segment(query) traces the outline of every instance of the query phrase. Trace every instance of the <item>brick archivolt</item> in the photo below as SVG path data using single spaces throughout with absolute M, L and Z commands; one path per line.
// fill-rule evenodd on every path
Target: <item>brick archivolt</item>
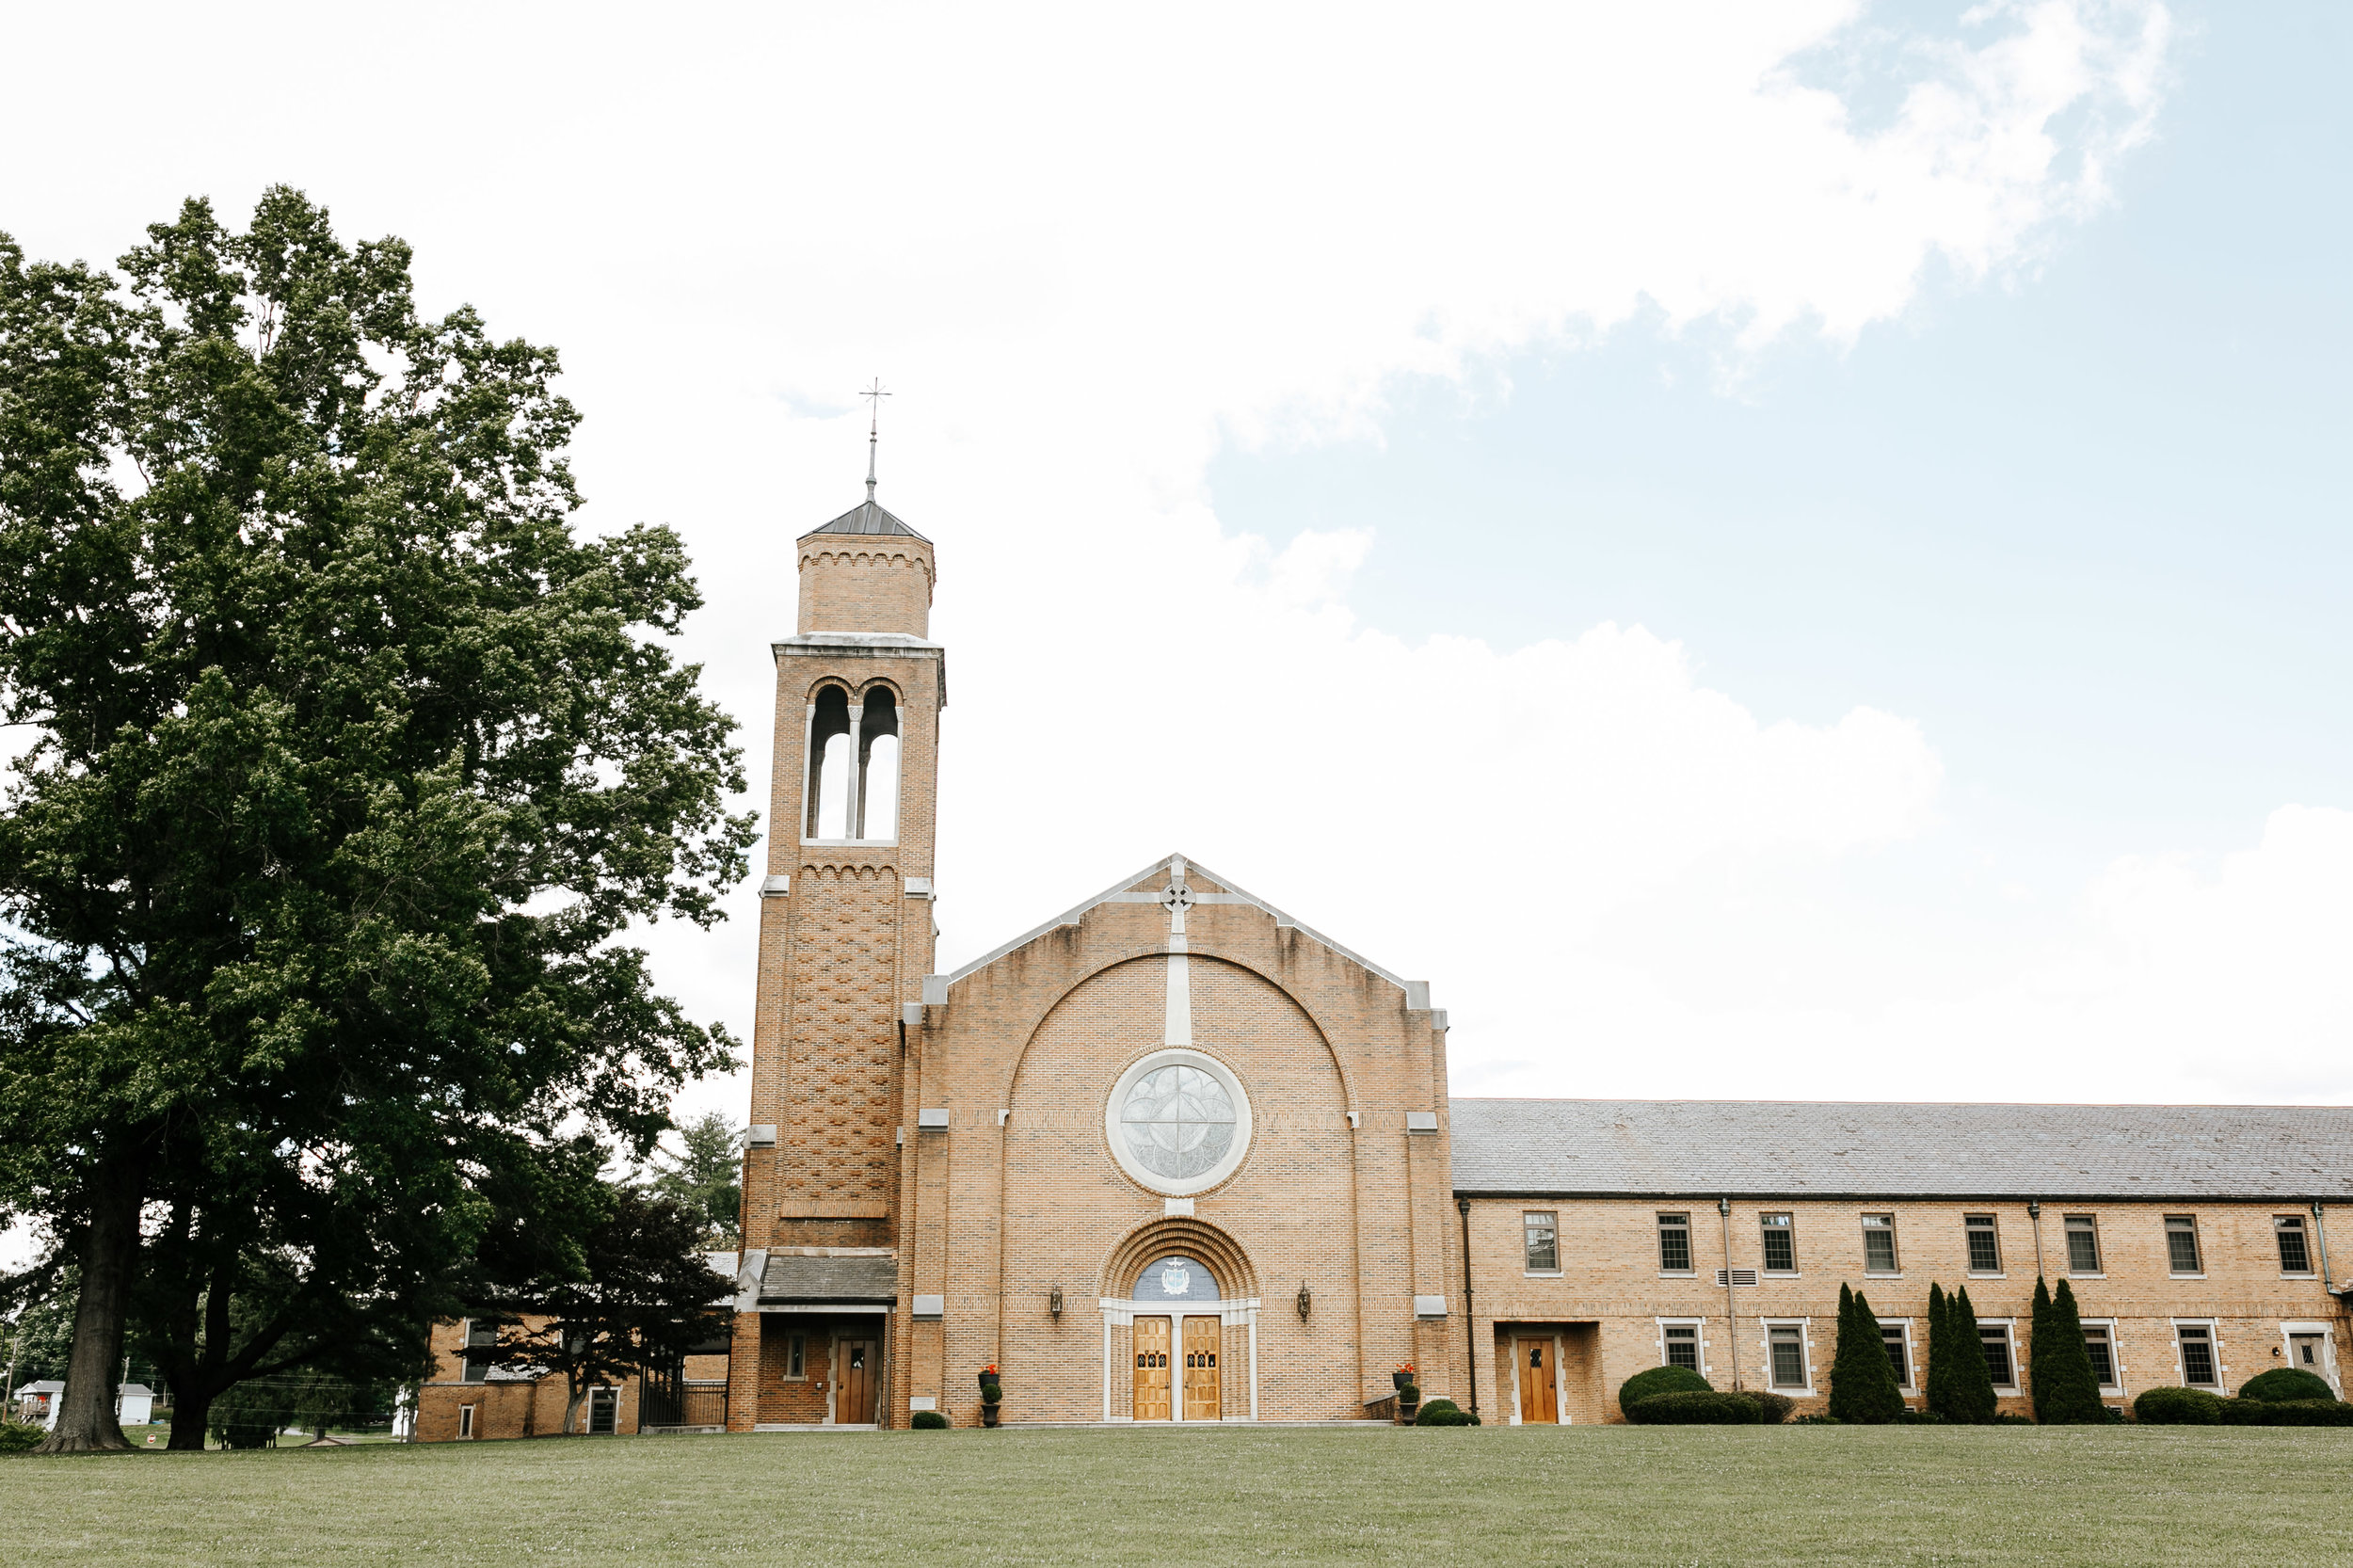
M 1194 1256 L 1211 1271 L 1226 1301 L 1256 1299 L 1259 1294 L 1257 1276 L 1241 1244 L 1213 1224 L 1196 1218 L 1176 1217 L 1146 1222 L 1115 1243 L 1098 1275 L 1105 1295 L 1118 1300 L 1132 1299 L 1143 1270 L 1171 1253 Z
M 1241 957 L 1210 948 L 1195 947 L 1188 955 L 1196 965 L 1222 964 L 1259 980 L 1289 1002 L 1315 1035 L 1338 1083 L 1344 1111 L 1358 1110 L 1357 1095 L 1346 1064 L 1321 1023 L 1303 1000 L 1278 978 Z M 1096 979 L 1123 966 L 1166 955 L 1164 946 L 1154 945 L 1116 952 L 1064 987 L 1042 1010 L 1028 1032 L 1007 1076 L 1000 1103 L 1011 1104 L 1032 1049 L 1055 1015 Z M 1231 1060 L 1231 1052 L 1213 1044 L 1195 1047 L 1239 1069 L 1243 1065 Z M 1143 1043 L 1130 1055 L 1131 1060 L 1160 1047 L 1158 1041 Z

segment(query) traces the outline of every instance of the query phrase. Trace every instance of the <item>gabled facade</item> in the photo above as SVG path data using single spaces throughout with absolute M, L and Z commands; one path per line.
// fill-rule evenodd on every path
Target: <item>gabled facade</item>
M 903 1426 L 918 1410 L 979 1420 L 979 1372 L 999 1367 L 1008 1420 L 1361 1420 L 1388 1399 L 1402 1364 L 1438 1394 L 1460 1357 L 1445 1327 L 1461 1264 L 1448 1176 L 1445 1020 L 1419 985 L 1366 961 L 1183 856 L 1170 856 L 954 974 L 931 973 L 932 828 L 945 651 L 926 639 L 934 564 L 928 541 L 871 501 L 800 540 L 801 626 L 776 648 L 778 700 L 748 1150 L 729 1424 L 739 1430 L 813 1424 Z

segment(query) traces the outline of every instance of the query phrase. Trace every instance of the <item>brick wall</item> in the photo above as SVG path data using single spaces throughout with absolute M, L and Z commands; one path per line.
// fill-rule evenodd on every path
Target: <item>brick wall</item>
M 1826 1404 L 1839 1285 L 1861 1288 L 1882 1322 L 1909 1319 L 1914 1385 L 1923 1374 L 1929 1284 L 1967 1288 L 1980 1321 L 2013 1319 L 2018 1391 L 2002 1399 L 2004 1410 L 2030 1411 L 2025 1388 L 2039 1227 L 2045 1276 L 2070 1278 L 2086 1322 L 2113 1321 L 2122 1387 L 2107 1402 L 2124 1404 L 2145 1388 L 2181 1384 L 2174 1320 L 2213 1321 L 2226 1391 L 2287 1361 L 2284 1323 L 2328 1323 L 2337 1369 L 2353 1346 L 2343 1316 L 2317 1278 L 2283 1275 L 2272 1224 L 2275 1215 L 2300 1213 L 2297 1204 L 2045 1203 L 2038 1225 L 2023 1202 L 1735 1200 L 1729 1230 L 1733 1269 L 1760 1271 L 1760 1285 L 1735 1288 L 1739 1332 L 1727 1336 L 1726 1290 L 1715 1284 L 1727 1233 L 1712 1195 L 1685 1199 L 1474 1199 L 1470 1224 L 1478 1339 L 1498 1345 L 1538 1324 L 1591 1324 L 1601 1418 L 1617 1420 L 1616 1389 L 1630 1375 L 1664 1361 L 1661 1318 L 1701 1324 L 1705 1375 L 1720 1387 L 1733 1386 L 1736 1349 L 1742 1386 L 1765 1387 L 1768 1322 L 1804 1322 L 1810 1350 L 1811 1393 L 1786 1389 L 1817 1411 Z M 1527 1271 L 1522 1217 L 1530 1208 L 1557 1213 L 1562 1268 L 1556 1278 Z M 1660 1270 L 1657 1217 L 1663 1211 L 1690 1216 L 1694 1272 L 1677 1276 Z M 2095 1218 L 2104 1265 L 2097 1275 L 2070 1274 L 2063 1228 L 2070 1213 Z M 1761 1213 L 1790 1214 L 1799 1270 L 1792 1275 L 1765 1274 Z M 2177 1276 L 2169 1267 L 2165 1222 L 2170 1214 L 2196 1218 L 2203 1267 L 2199 1277 Z M 1863 1215 L 1895 1216 L 1899 1271 L 1890 1275 L 1865 1271 Z M 1972 1214 L 1995 1218 L 2002 1269 L 1972 1273 L 1963 1220 Z M 1509 1419 L 1518 1396 L 1499 1363 L 1482 1367 L 1479 1395 L 1489 1419 Z

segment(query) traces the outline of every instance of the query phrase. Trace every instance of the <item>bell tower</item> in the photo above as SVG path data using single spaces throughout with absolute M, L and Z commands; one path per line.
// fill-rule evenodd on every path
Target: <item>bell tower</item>
M 799 1411 L 792 1378 L 824 1386 L 819 1373 L 778 1373 L 765 1363 L 803 1365 L 808 1333 L 856 1326 L 859 1318 L 827 1319 L 828 1303 L 792 1297 L 838 1295 L 845 1312 L 872 1311 L 867 1276 L 895 1280 L 900 1151 L 901 1002 L 916 998 L 933 961 L 932 889 L 938 714 L 945 702 L 944 649 L 926 639 L 936 567 L 932 543 L 875 502 L 871 472 L 867 501 L 797 540 L 798 616 L 795 633 L 772 645 L 776 680 L 767 866 L 761 890 L 748 1139 L 744 1160 L 743 1241 L 730 1426 L 778 1420 L 875 1418 Z

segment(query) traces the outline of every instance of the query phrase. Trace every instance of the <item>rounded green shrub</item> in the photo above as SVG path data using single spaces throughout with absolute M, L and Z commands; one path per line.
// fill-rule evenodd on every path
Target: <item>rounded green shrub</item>
M 1450 1400 L 1441 1398 L 1430 1401 L 1422 1406 L 1415 1421 L 1416 1426 L 1464 1426 L 1479 1424 L 1479 1418 L 1470 1413 L 1462 1410 Z
M 1759 1404 L 1761 1418 L 1764 1424 L 1780 1424 L 1788 1420 L 1795 1408 L 1795 1400 L 1789 1397 L 1774 1392 L 1749 1392 L 1745 1396 Z
M 2326 1381 L 2313 1373 L 2297 1368 L 2278 1368 L 2252 1378 L 2239 1389 L 2238 1398 L 2256 1401 L 2315 1400 L 2335 1400 L 2336 1396 Z
M 2198 1389 L 2168 1386 L 2150 1389 L 2138 1396 L 2134 1404 L 2135 1416 L 2140 1421 L 2153 1424 L 2219 1424 L 2223 1418 L 2223 1401 L 2213 1394 Z
M 12 1454 L 25 1451 L 39 1445 L 47 1435 L 46 1429 L 37 1424 L 0 1420 L 0 1454 Z
M 1764 1413 L 1760 1400 L 1744 1393 L 1689 1390 L 1655 1395 L 1638 1400 L 1627 1410 L 1629 1419 L 1639 1424 L 1763 1424 Z
M 2353 1426 L 2353 1405 L 2333 1400 L 2251 1400 L 2241 1398 L 2220 1400 L 2223 1424 L 2255 1426 Z
M 936 1410 L 915 1412 L 909 1424 L 915 1430 L 939 1430 L 948 1428 L 950 1423 L 946 1416 Z
M 1417 1385 L 1409 1384 L 1396 1389 L 1396 1398 L 1401 1404 L 1410 1405 L 1419 1404 L 1421 1398 L 1421 1391 Z
M 1629 1378 L 1622 1384 L 1619 1397 L 1622 1411 L 1632 1420 L 1632 1405 L 1641 1400 L 1666 1393 L 1712 1392 L 1712 1384 L 1696 1371 L 1680 1367 L 1663 1366 L 1647 1369 Z

